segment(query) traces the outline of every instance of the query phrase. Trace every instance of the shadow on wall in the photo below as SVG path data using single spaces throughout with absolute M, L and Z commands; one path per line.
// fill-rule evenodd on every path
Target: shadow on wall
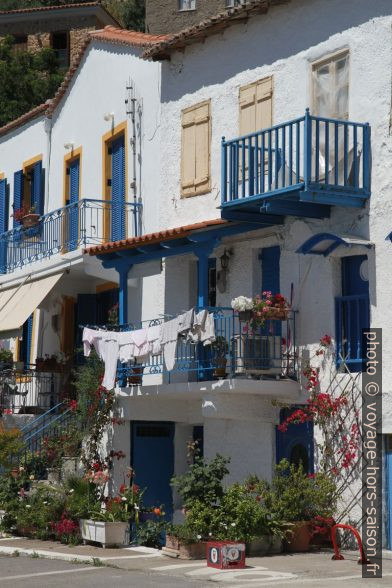
M 240 72 L 274 63 L 292 56 L 328 40 L 332 36 L 365 23 L 372 19 L 391 14 L 391 0 L 356 0 L 354 12 L 352 2 L 345 3 L 340 0 L 292 0 L 290 3 L 271 8 L 268 14 L 252 17 L 247 23 L 230 26 L 223 35 L 217 34 L 208 39 L 204 45 L 198 43 L 195 50 L 191 47 L 185 48 L 187 68 L 181 67 L 182 57 L 163 63 L 164 72 L 162 86 L 162 102 L 177 100 L 188 93 L 192 93 L 206 86 L 224 83 Z M 201 63 L 208 64 L 208 67 L 201 67 Z M 174 84 L 173 77 L 178 78 Z

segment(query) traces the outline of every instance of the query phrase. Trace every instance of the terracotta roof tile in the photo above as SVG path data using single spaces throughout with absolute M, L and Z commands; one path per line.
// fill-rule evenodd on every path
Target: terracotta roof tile
M 145 33 L 117 28 L 108 24 L 104 29 L 96 31 L 90 33 L 90 36 L 94 39 L 135 46 L 148 47 L 158 42 L 162 42 L 169 38 L 167 35 L 153 35 Z
M 66 4 L 51 6 L 46 6 L 28 7 L 19 9 L 0 11 L 0 16 L 5 15 L 20 14 L 34 12 L 40 12 L 71 9 L 85 7 L 100 7 L 107 12 L 100 2 L 83 2 L 79 3 L 71 4 Z
M 48 108 L 50 101 L 46 101 L 48 102 L 41 104 L 26 113 L 15 119 L 11 121 L 2 127 L 0 127 L 0 136 L 6 134 L 15 128 L 24 124 L 32 120 L 40 115 L 43 115 Z
M 163 230 L 156 232 L 113 242 L 109 242 L 96 246 L 90 247 L 84 250 L 84 253 L 91 255 L 96 255 L 100 254 L 113 253 L 120 250 L 135 248 L 143 244 L 152 244 L 188 236 L 194 231 L 220 225 L 225 225 L 229 222 L 222 219 L 213 219 L 215 220 L 204 221 L 197 223 L 182 226 L 170 229 Z
M 145 51 L 143 55 L 144 58 L 163 59 L 167 58 L 170 52 L 184 47 L 192 43 L 201 41 L 206 37 L 221 32 L 228 27 L 239 22 L 242 22 L 254 14 L 266 13 L 271 5 L 285 4 L 292 0 L 248 0 L 246 3 L 226 10 L 216 15 L 204 20 L 197 25 L 191 26 L 177 33 L 169 35 L 167 39 L 156 44 Z

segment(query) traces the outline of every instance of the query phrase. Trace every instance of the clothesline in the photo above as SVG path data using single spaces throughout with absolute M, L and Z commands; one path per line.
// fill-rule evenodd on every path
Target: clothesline
M 215 326 L 214 315 L 206 310 L 198 312 L 193 308 L 167 321 L 136 330 L 122 331 L 103 329 L 99 327 L 84 326 L 83 335 L 84 355 L 89 357 L 92 345 L 94 347 L 98 355 L 105 362 L 105 373 L 102 385 L 108 389 L 114 388 L 118 360 L 123 364 L 133 361 L 145 362 L 149 356 L 156 356 L 162 354 L 167 370 L 171 371 L 174 367 L 176 359 L 176 352 L 177 342 L 179 338 L 193 344 L 201 343 L 205 346 L 209 345 L 215 341 Z

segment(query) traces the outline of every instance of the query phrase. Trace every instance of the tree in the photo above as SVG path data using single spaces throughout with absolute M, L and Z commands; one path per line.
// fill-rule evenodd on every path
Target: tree
M 121 23 L 124 28 L 132 30 L 141 31 L 145 31 L 145 0 L 106 0 L 102 3 L 108 11 Z
M 0 43 L 0 126 L 4 125 L 52 97 L 55 93 L 63 78 L 63 73 L 59 68 L 55 53 L 50 49 L 43 49 L 35 53 L 25 52 L 13 52 L 13 37 L 5 37 Z

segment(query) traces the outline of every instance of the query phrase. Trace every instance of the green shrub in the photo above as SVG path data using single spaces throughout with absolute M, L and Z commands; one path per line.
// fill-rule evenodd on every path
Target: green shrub
M 12 457 L 22 450 L 24 443 L 22 435 L 20 429 L 15 428 L 7 429 L 0 423 L 0 467 L 9 469 L 12 465 Z
M 157 548 L 161 548 L 164 543 L 164 531 L 166 530 L 167 524 L 164 520 L 148 520 L 138 525 L 137 530 L 137 536 L 139 544 L 147 547 Z

